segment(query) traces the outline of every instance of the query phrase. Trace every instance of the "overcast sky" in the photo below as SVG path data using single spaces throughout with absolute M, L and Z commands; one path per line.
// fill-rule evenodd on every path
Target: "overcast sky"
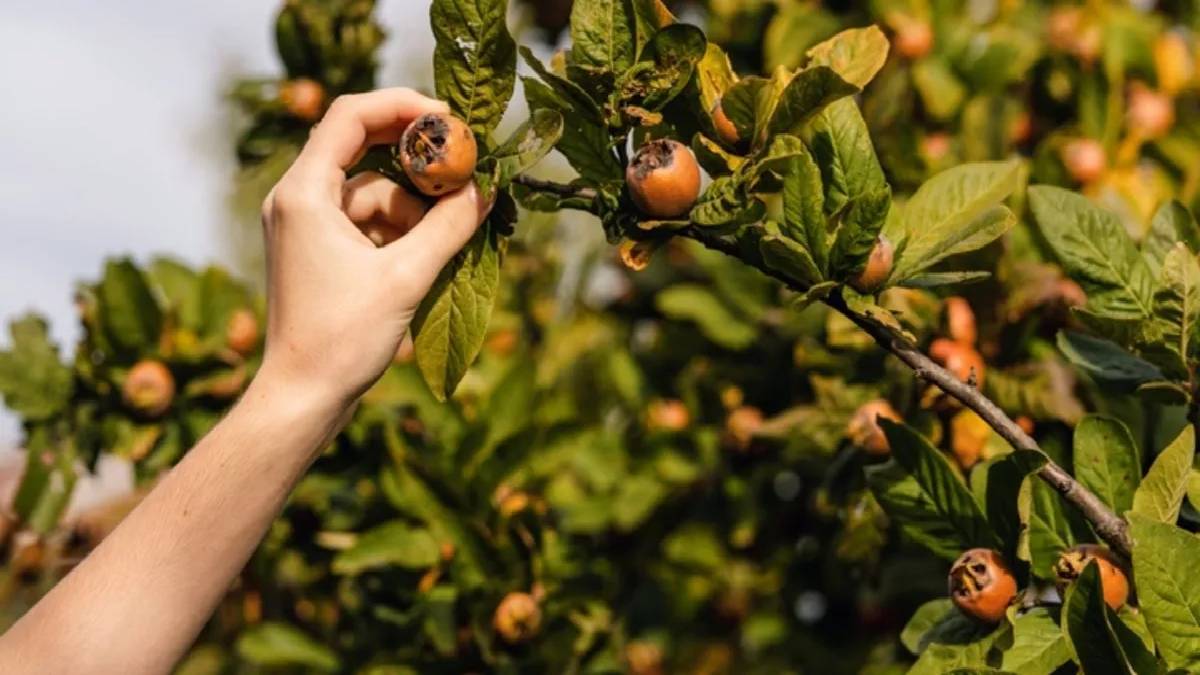
M 127 253 L 143 260 L 157 253 L 170 253 L 194 264 L 224 261 L 228 254 L 226 200 L 234 165 L 222 94 L 233 73 L 272 74 L 280 71 L 272 45 L 272 22 L 278 0 L 210 0 L 203 2 L 124 0 L 59 0 L 7 3 L 0 24 L 0 264 L 0 344 L 8 344 L 7 321 L 34 308 L 48 317 L 59 345 L 71 345 L 79 334 L 70 298 L 75 281 L 96 278 L 106 257 Z M 392 36 L 384 49 L 382 84 L 428 83 L 432 38 L 426 21 L 428 0 L 380 0 L 380 16 Z M 0 447 L 19 441 L 19 431 L 12 418 L 0 410 Z

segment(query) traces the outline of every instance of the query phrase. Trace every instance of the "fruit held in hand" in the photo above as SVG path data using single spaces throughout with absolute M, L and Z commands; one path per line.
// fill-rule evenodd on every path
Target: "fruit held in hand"
M 510 644 L 516 644 L 524 642 L 536 635 L 540 628 L 541 618 L 541 612 L 537 602 L 533 596 L 528 593 L 520 592 L 512 592 L 505 596 L 496 609 L 493 618 L 493 628 L 500 637 Z
M 1080 575 L 1088 563 L 1095 561 L 1099 566 L 1102 589 L 1106 604 L 1115 611 L 1120 609 L 1128 600 L 1129 584 L 1126 575 L 1108 549 L 1098 545 L 1084 544 L 1063 551 L 1054 567 L 1057 583 L 1061 592 Z
M 626 177 L 631 197 L 639 210 L 647 216 L 666 219 L 682 217 L 687 214 L 695 203 L 700 191 L 700 173 L 698 164 L 690 149 L 677 141 L 666 139 L 659 139 L 648 143 L 641 147 L 626 170 Z
M 894 246 L 886 236 L 879 235 L 871 251 L 866 264 L 860 273 L 850 281 L 850 285 L 861 293 L 872 293 L 881 287 L 887 280 L 891 274 L 894 260 Z
M 877 399 L 865 403 L 856 410 L 847 426 L 847 436 L 853 444 L 864 449 L 870 454 L 879 456 L 886 455 L 891 451 L 886 435 L 878 422 L 879 417 L 898 422 L 902 420 L 901 416 L 886 399 Z
M 170 407 L 175 393 L 175 381 L 169 369 L 160 361 L 147 359 L 138 362 L 129 370 L 122 386 L 122 394 L 125 404 L 140 414 L 150 417 L 160 416 Z
M 280 90 L 280 100 L 290 114 L 302 120 L 314 122 L 320 118 L 324 110 L 326 97 L 323 86 L 316 81 L 306 78 L 300 78 L 284 83 Z
M 725 113 L 723 109 L 722 105 L 719 101 L 711 110 L 710 115 L 715 130 L 721 141 L 730 146 L 736 145 L 740 139 L 736 126 Z
M 226 344 L 233 351 L 245 357 L 253 352 L 259 341 L 259 327 L 257 318 L 253 311 L 243 308 L 234 311 L 231 315 L 226 330 Z
M 427 196 L 437 197 L 462 188 L 471 181 L 477 160 L 477 145 L 472 131 L 460 118 L 444 113 L 426 113 L 415 120 L 405 129 L 400 142 L 400 155 L 403 168 L 415 187 Z
M 1017 594 L 1017 585 L 1014 577 L 1000 554 L 994 550 L 983 548 L 975 548 L 964 552 L 953 564 L 948 578 L 949 594 L 954 605 L 962 612 L 984 622 L 995 623 L 1000 621 Z
M 1107 169 L 1107 157 L 1103 147 L 1096 139 L 1072 139 L 1061 148 L 1061 157 L 1064 165 L 1073 179 L 1081 183 L 1090 183 L 1100 178 Z

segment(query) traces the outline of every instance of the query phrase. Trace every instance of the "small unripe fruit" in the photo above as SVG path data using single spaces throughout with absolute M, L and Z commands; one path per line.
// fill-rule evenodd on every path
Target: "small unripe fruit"
M 894 259 L 894 246 L 886 236 L 879 235 L 864 267 L 860 273 L 849 282 L 852 287 L 861 293 L 873 293 L 883 285 L 891 275 Z
M 163 363 L 155 360 L 142 360 L 135 364 L 128 372 L 122 387 L 123 400 L 130 408 L 143 415 L 150 417 L 160 416 L 170 407 L 175 393 L 175 382 L 171 373 Z
M 233 351 L 243 356 L 251 354 L 258 345 L 259 335 L 259 327 L 256 315 L 249 309 L 242 308 L 236 310 L 231 314 L 226 330 L 226 345 Z
M 893 40 L 893 45 L 899 54 L 909 59 L 918 59 L 927 55 L 932 50 L 934 38 L 932 28 L 927 21 L 911 19 L 905 21 L 897 30 Z
M 971 382 L 973 377 L 976 386 L 981 387 L 983 383 L 985 374 L 985 367 L 982 357 L 977 350 L 968 345 L 941 337 L 930 344 L 930 356 L 948 370 L 957 378 L 964 382 Z
M 742 452 L 750 448 L 754 436 L 764 423 L 764 417 L 762 411 L 756 407 L 743 405 L 730 412 L 726 420 L 725 431 L 726 446 L 735 451 Z
M 686 429 L 690 422 L 690 414 L 685 404 L 678 399 L 652 400 L 647 409 L 646 420 L 647 428 L 651 430 L 659 430 L 677 432 Z
M 965 614 L 988 623 L 998 623 L 1004 616 L 1007 608 L 1015 598 L 1018 590 L 1015 578 L 999 553 L 991 549 L 975 548 L 964 552 L 954 563 L 949 574 L 948 584 L 950 597 L 954 605 Z
M 632 200 L 641 212 L 650 217 L 667 219 L 685 216 L 696 202 L 700 189 L 700 173 L 698 164 L 690 149 L 675 140 L 660 139 L 647 143 L 641 147 L 626 170 L 626 179 Z
M 1175 118 L 1174 103 L 1169 96 L 1151 89 L 1140 83 L 1136 83 L 1131 86 L 1128 107 L 1128 120 L 1131 130 L 1147 138 L 1157 138 L 1166 134 L 1174 124 Z
M 1081 183 L 1090 183 L 1100 178 L 1107 169 L 1107 157 L 1103 146 L 1097 141 L 1093 139 L 1075 139 L 1065 143 L 1061 150 L 1061 158 L 1066 169 L 1073 179 Z
M 295 117 L 308 122 L 316 122 L 321 116 L 324 109 L 326 96 L 323 86 L 316 81 L 306 78 L 299 78 L 284 83 L 279 92 L 280 100 L 289 113 Z
M 540 628 L 541 620 L 541 612 L 537 602 L 532 595 L 522 592 L 512 592 L 505 596 L 496 609 L 493 618 L 493 628 L 500 637 L 510 644 L 517 644 L 527 641 L 537 634 Z
M 426 113 L 412 122 L 403 133 L 400 143 L 400 155 L 403 168 L 415 187 L 427 196 L 437 197 L 462 188 L 471 181 L 477 160 L 477 144 L 471 129 L 460 118 L 444 113 Z
M 1058 587 L 1061 592 L 1080 575 L 1088 563 L 1094 561 L 1098 564 L 1105 603 L 1114 611 L 1118 610 L 1128 601 L 1129 585 L 1126 575 L 1108 549 L 1098 545 L 1084 544 L 1063 551 L 1054 567 Z
M 847 436 L 853 444 L 864 449 L 870 454 L 880 456 L 890 453 L 890 446 L 887 437 L 877 419 L 883 418 L 898 422 L 903 419 L 887 400 L 877 399 L 864 404 L 857 409 L 848 423 L 846 432 Z
M 736 126 L 725 113 L 721 103 L 717 102 L 712 109 L 710 114 L 715 131 L 722 142 L 729 146 L 735 146 L 740 140 Z
M 977 342 L 977 328 L 975 315 L 970 305 L 964 298 L 957 296 L 946 298 L 944 303 L 948 333 L 951 339 L 964 344 L 973 345 Z

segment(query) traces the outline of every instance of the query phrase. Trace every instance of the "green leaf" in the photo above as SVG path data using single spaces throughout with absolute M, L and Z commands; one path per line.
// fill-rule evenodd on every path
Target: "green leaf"
M 1089 307 L 1099 315 L 1126 318 L 1150 316 L 1153 312 L 1152 301 L 1154 282 L 1149 269 L 1119 219 L 1113 214 L 1096 206 L 1085 197 L 1063 189 L 1049 186 L 1033 186 L 1028 191 L 1031 209 L 1047 241 L 1070 276 L 1081 283 L 1089 294 Z
M 701 102 L 705 113 L 711 112 L 722 99 L 726 91 L 734 85 L 738 79 L 730 64 L 729 57 L 719 45 L 709 42 L 704 55 L 696 66 L 696 79 L 699 89 Z
M 1088 415 L 1081 420 L 1074 431 L 1074 449 L 1073 460 L 1076 478 L 1086 487 L 1093 492 L 1117 514 L 1124 513 L 1134 505 L 1134 494 L 1140 479 L 1140 455 L 1131 433 L 1122 421 L 1117 419 L 1098 415 Z
M 1045 607 L 1035 607 L 1016 617 L 1013 622 L 1013 644 L 1004 651 L 1000 666 L 1003 671 L 1032 675 L 1049 675 L 1062 665 L 1071 660 L 1071 648 L 1057 622 L 1057 612 Z
M 897 285 L 909 288 L 922 289 L 953 285 L 961 285 L 974 283 L 986 280 L 991 277 L 991 273 L 986 271 L 959 271 L 955 272 L 928 272 L 919 274 L 901 281 Z
M 1089 375 L 1101 381 L 1134 385 L 1165 379 L 1163 373 L 1154 365 L 1126 351 L 1114 342 L 1071 331 L 1061 331 L 1057 334 L 1056 342 L 1059 349 L 1071 362 Z
M 1135 513 L 1129 516 L 1133 545 L 1133 572 L 1141 610 L 1163 658 L 1169 668 L 1192 672 L 1200 671 L 1200 575 L 1196 574 L 1195 566 L 1200 557 L 1200 538 L 1174 526 L 1155 521 Z
M 955 610 L 951 601 L 946 598 L 938 598 L 926 602 L 920 606 L 906 624 L 900 634 L 900 639 L 903 645 L 914 655 L 919 655 L 924 645 L 924 637 L 930 630 L 950 612 Z
M 408 569 L 424 569 L 436 564 L 439 558 L 438 544 L 428 530 L 410 527 L 405 521 L 390 521 L 361 534 L 351 548 L 339 552 L 332 562 L 332 569 L 336 574 L 353 576 L 370 569 L 388 566 L 396 566 Z
M 340 668 L 340 662 L 335 652 L 292 625 L 280 622 L 266 622 L 245 629 L 238 638 L 236 648 L 239 655 L 244 659 L 259 666 L 272 667 L 302 666 L 323 672 L 334 672 Z
M 1048 484 L 1038 478 L 1032 477 L 1026 480 L 1021 490 L 1019 507 L 1023 520 L 1027 523 L 1029 556 L 1032 572 L 1042 579 L 1055 579 L 1054 565 L 1063 550 L 1083 541 L 1089 541 L 1091 536 L 1086 523 L 1074 508 L 1065 508 L 1060 495 Z
M 783 274 L 803 286 L 807 286 L 819 283 L 822 279 L 822 275 L 810 253 L 803 245 L 792 240 L 772 233 L 761 238 L 759 242 L 760 253 L 764 264 L 769 268 Z
M 1171 200 L 1160 207 L 1152 219 L 1150 231 L 1142 243 L 1142 254 L 1154 275 L 1158 275 L 1161 267 L 1167 255 L 1178 243 L 1182 243 L 1192 252 L 1200 251 L 1200 227 L 1192 215 L 1183 204 L 1176 200 Z
M 676 320 L 696 322 L 703 334 L 717 344 L 735 351 L 747 348 L 758 338 L 758 332 L 753 324 L 738 316 L 707 288 L 696 284 L 683 283 L 674 285 L 658 293 L 655 299 L 655 306 L 665 315 Z
M 651 59 L 652 66 L 645 77 L 636 78 L 633 91 L 622 90 L 626 99 L 631 99 L 648 111 L 659 111 L 680 94 L 691 80 L 696 65 L 706 54 L 707 42 L 704 33 L 694 26 L 686 24 L 675 24 L 658 31 L 652 38 L 643 57 Z M 627 74 L 633 73 L 636 69 L 630 69 Z
M 779 100 L 781 94 L 788 81 L 786 73 L 777 72 L 777 76 L 770 79 L 757 76 L 746 77 L 734 83 L 724 94 L 721 100 L 722 110 L 734 125 L 740 139 L 752 139 L 752 146 L 758 148 L 765 140 L 766 130 Z
M 887 38 L 877 26 L 844 30 L 831 38 L 814 46 L 807 52 L 810 66 L 827 66 L 831 68 L 847 82 L 861 90 L 875 77 L 886 61 L 890 44 Z
M 555 147 L 584 179 L 593 184 L 620 179 L 623 171 L 609 147 L 609 134 L 597 118 L 579 110 L 577 103 L 564 97 L 544 82 L 530 78 L 522 78 L 526 99 L 531 110 L 549 109 L 559 112 L 564 122 L 564 129 Z M 527 48 L 522 47 L 522 53 L 527 54 Z M 579 95 L 587 96 L 580 90 Z
M 1099 675 L 1136 673 L 1140 675 L 1154 675 L 1157 671 L 1154 655 L 1147 651 L 1140 638 L 1124 624 L 1105 603 L 1102 590 L 1098 563 L 1092 561 L 1086 566 L 1076 581 L 1067 589 L 1063 604 L 1062 628 L 1084 672 Z
M 8 326 L 13 341 L 8 349 L 0 352 L 0 393 L 6 406 L 27 421 L 32 422 L 51 419 L 64 411 L 69 403 L 74 390 L 74 379 L 71 369 L 60 362 L 57 348 L 49 339 L 47 323 L 41 318 L 31 314 L 14 321 Z
M 953 118 L 961 109 L 967 90 L 945 59 L 935 57 L 920 60 L 913 65 L 912 72 L 913 82 L 925 110 L 936 120 L 944 121 Z
M 1166 349 L 1177 357 L 1172 370 L 1183 375 L 1187 374 L 1190 357 L 1195 350 L 1196 340 L 1200 335 L 1200 266 L 1195 255 L 1182 243 L 1178 243 L 1167 253 L 1161 268 L 1162 278 L 1154 295 L 1154 321 L 1161 329 Z
M 447 101 L 455 113 L 465 120 L 479 138 L 486 140 L 505 112 L 515 84 L 516 45 L 507 28 L 507 0 L 434 0 L 430 12 L 431 25 L 436 42 L 434 53 L 435 88 L 438 98 Z
M 999 638 L 1010 630 L 1005 622 L 995 627 L 974 620 L 955 609 L 951 609 L 923 636 L 920 646 L 920 657 L 908 672 L 912 675 L 941 675 L 967 668 L 980 668 L 988 666 L 990 653 Z
M 539 109 L 533 111 L 530 119 L 521 125 L 493 154 L 498 163 L 497 187 L 506 187 L 513 178 L 536 165 L 558 142 L 563 132 L 563 116 L 557 111 L 546 109 Z
M 948 257 L 982 248 L 1007 232 L 1016 223 L 1015 216 L 1000 203 L 1018 188 L 1021 180 L 1021 163 L 1016 160 L 1001 162 L 983 162 L 960 165 L 942 172 L 925 182 L 900 209 L 898 218 L 890 222 L 885 233 L 891 237 L 897 248 L 896 260 L 891 278 L 894 284 L 916 275 Z
M 833 103 L 813 120 L 808 141 L 814 158 L 821 171 L 824 190 L 824 210 L 827 217 L 832 217 L 842 212 L 849 203 L 869 194 L 874 194 L 889 187 L 876 156 L 866 124 L 854 101 L 850 99 L 843 99 Z
M 767 127 L 767 133 L 771 135 L 782 133 L 798 133 L 806 122 L 822 111 L 827 106 L 837 100 L 857 93 L 859 88 L 847 82 L 831 68 L 827 66 L 813 66 L 798 72 L 790 78 L 781 92 Z
M 575 0 L 570 19 L 570 32 L 572 43 L 570 58 L 572 65 L 594 72 L 614 76 L 623 73 L 633 65 L 637 57 L 635 15 L 629 0 Z
M 812 157 L 807 151 L 791 159 L 784 179 L 782 196 L 784 217 L 780 227 L 781 234 L 804 247 L 808 252 L 819 272 L 824 273 L 827 264 L 829 244 L 823 205 L 824 197 L 820 171 Z
M 75 464 L 77 457 L 73 443 L 51 439 L 43 430 L 35 430 L 26 443 L 27 451 L 24 471 L 12 502 L 12 508 L 21 523 L 30 530 L 42 535 L 46 535 L 58 529 L 61 516 L 68 506 L 77 477 Z
M 422 621 L 422 629 L 439 654 L 445 657 L 453 656 L 457 646 L 458 624 L 455 609 L 458 597 L 458 588 L 440 583 L 421 598 L 421 608 L 424 615 Z
M 161 310 L 142 273 L 128 258 L 107 262 L 102 280 L 96 290 L 100 314 L 106 333 L 114 345 L 123 351 L 139 353 L 153 351 L 157 346 L 160 337 L 163 319 Z
M 986 468 L 983 502 L 988 521 L 1003 544 L 1002 550 L 1009 559 L 1016 558 L 1021 537 L 1025 529 L 1019 510 L 1019 494 L 1024 480 L 1047 463 L 1048 458 L 1040 452 L 1028 450 L 1014 450 L 992 462 Z
M 850 202 L 842 214 L 836 230 L 835 239 L 830 256 L 830 269 L 836 274 L 862 270 L 878 240 L 891 207 L 891 192 L 889 187 L 877 191 L 865 194 Z
M 440 401 L 450 396 L 481 349 L 498 287 L 500 256 L 497 240 L 485 222 L 462 250 L 447 264 L 418 308 L 412 323 L 416 361 L 427 384 Z
M 1138 487 L 1133 497 L 1132 512 L 1160 522 L 1172 524 L 1177 520 L 1186 490 L 1195 452 L 1195 428 L 1187 424 L 1176 439 L 1158 455 Z
M 745 189 L 746 185 L 740 174 L 732 176 L 723 176 L 714 180 L 702 194 L 689 215 L 691 221 L 702 226 L 721 226 L 753 223 L 762 219 L 766 209 L 761 201 L 748 195 Z

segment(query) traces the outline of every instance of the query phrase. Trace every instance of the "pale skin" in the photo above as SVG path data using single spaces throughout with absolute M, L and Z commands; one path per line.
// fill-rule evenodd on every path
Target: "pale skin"
M 345 172 L 369 146 L 396 142 L 408 122 L 425 112 L 446 111 L 446 105 L 407 89 L 388 89 L 336 99 L 299 156 L 263 204 L 263 223 L 267 254 L 268 321 L 264 364 L 242 398 L 216 427 L 188 453 L 111 535 L 0 639 L 0 673 L 119 673 L 127 675 L 167 673 L 184 655 L 284 504 L 286 497 L 322 449 L 349 418 L 359 397 L 386 369 L 404 337 L 418 305 L 445 264 L 469 240 L 490 207 L 472 185 L 445 196 L 430 207 L 378 174 L 361 174 L 347 181 Z M 372 241 L 391 241 L 379 249 Z

